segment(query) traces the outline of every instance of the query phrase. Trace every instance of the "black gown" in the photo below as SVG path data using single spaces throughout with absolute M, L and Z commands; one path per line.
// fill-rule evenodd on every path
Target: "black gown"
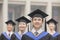
M 3 32 L 0 37 L 0 40 L 10 40 L 10 37 L 8 36 L 6 32 Z
M 32 32 L 29 32 L 23 35 L 21 40 L 50 40 L 51 35 L 48 34 L 50 33 L 44 32 L 43 32 L 38 36 L 36 38 Z
M 21 36 L 17 33 L 19 32 L 15 32 L 13 35 L 12 33 L 11 40 L 21 40 Z
M 52 36 L 51 39 L 52 40 L 60 40 L 60 34 L 56 32 L 57 33 L 55 33 L 52 35 L 50 36 Z

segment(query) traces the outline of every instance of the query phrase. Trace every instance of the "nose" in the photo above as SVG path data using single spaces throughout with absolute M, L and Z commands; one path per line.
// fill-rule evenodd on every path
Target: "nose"
M 39 22 L 37 19 L 36 22 Z

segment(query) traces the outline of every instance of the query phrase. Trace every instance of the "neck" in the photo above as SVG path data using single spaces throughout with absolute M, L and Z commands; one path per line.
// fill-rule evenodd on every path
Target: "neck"
M 56 30 L 51 29 L 50 32 L 52 33 Z
M 9 31 L 7 32 L 11 32 L 13 31 Z
M 37 32 L 42 26 L 42 25 L 38 28 L 34 27 L 34 28 Z
M 24 30 L 21 30 L 21 34 L 25 33 L 24 32 Z
M 37 31 L 41 28 L 35 28 L 36 32 Z

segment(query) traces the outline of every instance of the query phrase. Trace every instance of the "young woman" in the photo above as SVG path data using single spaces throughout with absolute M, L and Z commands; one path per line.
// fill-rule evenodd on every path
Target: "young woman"
M 57 32 L 55 30 L 57 26 L 57 23 L 53 18 L 48 21 L 47 22 L 48 26 L 50 30 L 48 33 L 51 34 L 52 38 L 51 36 L 51 40 L 60 40 L 60 34 Z
M 10 40 L 11 38 L 12 33 L 13 35 L 13 28 L 15 24 L 12 20 L 9 20 L 6 22 L 7 26 L 7 32 L 3 32 L 1 35 L 0 40 Z
M 25 31 L 28 23 L 30 22 L 30 20 L 23 16 L 15 20 L 19 23 L 19 31 L 14 33 L 11 38 L 11 40 L 21 40 L 22 35 L 26 33 Z

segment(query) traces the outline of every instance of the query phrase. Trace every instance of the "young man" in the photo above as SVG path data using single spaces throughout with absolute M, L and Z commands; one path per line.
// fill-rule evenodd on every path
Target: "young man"
M 60 34 L 59 33 L 55 31 L 57 24 L 57 23 L 53 18 L 48 21 L 47 22 L 48 26 L 50 30 L 48 33 L 52 35 L 52 36 L 51 40 L 60 40 Z
M 33 19 L 31 21 L 33 25 L 33 29 L 31 30 L 32 31 L 25 34 L 22 36 L 22 40 L 50 40 L 50 35 L 42 29 L 41 29 L 44 19 L 42 19 L 46 17 L 49 16 L 42 11 L 38 9 L 32 12 L 33 13 L 27 14 Z
M 13 28 L 15 24 L 12 20 L 9 20 L 6 22 L 7 26 L 7 32 L 3 32 L 1 35 L 0 40 L 10 40 L 11 36 L 13 33 Z
M 15 20 L 19 23 L 19 30 L 18 28 L 19 31 L 14 33 L 11 38 L 11 40 L 21 40 L 22 35 L 26 33 L 26 28 L 28 23 L 31 22 L 30 20 L 23 16 Z

